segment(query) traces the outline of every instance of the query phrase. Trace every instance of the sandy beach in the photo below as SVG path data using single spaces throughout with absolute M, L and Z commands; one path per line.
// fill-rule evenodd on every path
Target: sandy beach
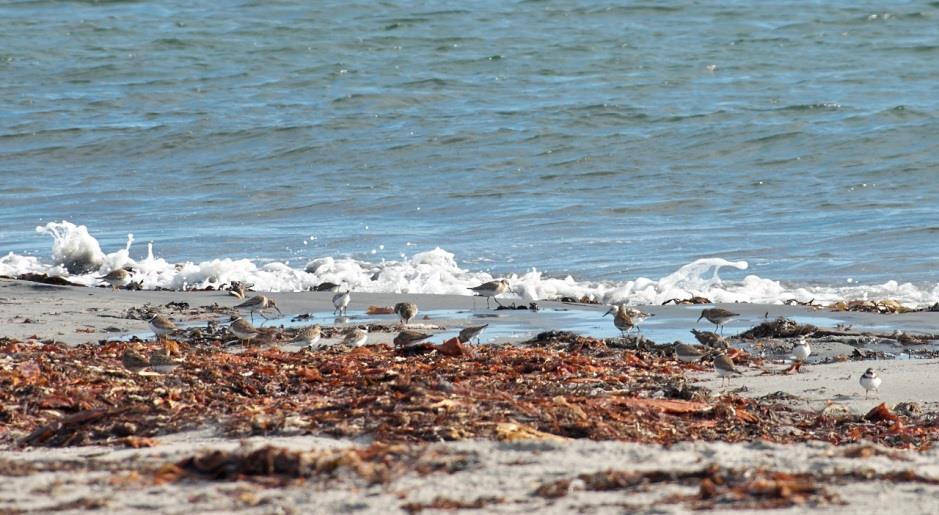
M 851 337 L 818 339 L 808 363 L 797 373 L 787 373 L 786 342 L 769 339 L 734 344 L 757 356 L 755 344 L 761 344 L 764 356 L 724 389 L 709 365 L 681 368 L 649 360 L 657 370 L 674 370 L 703 397 L 703 414 L 734 404 L 740 413 L 720 416 L 741 419 L 745 399 L 779 398 L 778 402 L 807 413 L 860 417 L 882 402 L 892 409 L 901 403 L 916 403 L 915 413 L 901 420 L 918 431 L 921 450 L 888 439 L 876 444 L 859 440 L 836 445 L 795 426 L 784 444 L 765 441 L 677 441 L 664 445 L 634 441 L 593 441 L 525 429 L 451 441 L 379 441 L 367 435 L 338 437 L 293 430 L 267 436 L 231 437 L 214 424 L 158 435 L 137 449 L 118 444 L 69 446 L 23 445 L 25 432 L 6 439 L 0 458 L 6 470 L 0 491 L 0 512 L 77 511 L 101 507 L 113 512 L 242 510 L 251 513 L 421 511 L 466 508 L 497 512 L 682 512 L 694 509 L 737 512 L 775 507 L 795 512 L 811 507 L 827 513 L 854 513 L 862 509 L 931 513 L 939 510 L 939 477 L 931 414 L 939 410 L 939 381 L 932 372 L 939 360 L 906 356 L 904 347 L 882 336 L 862 338 L 863 333 L 889 335 L 896 329 L 912 334 L 939 334 L 939 313 L 923 312 L 902 314 L 832 313 L 805 306 L 731 305 L 743 319 L 725 330 L 727 337 L 767 319 L 782 316 L 821 323 L 832 321 L 854 328 L 865 349 L 904 359 L 853 360 Z M 31 352 L 37 340 L 72 345 L 130 338 L 152 339 L 146 321 L 126 317 L 144 305 L 160 306 L 181 328 L 228 321 L 238 300 L 225 292 L 113 291 L 109 289 L 59 286 L 0 279 L 0 338 L 25 344 L 21 352 Z M 607 332 L 613 323 L 601 317 L 606 307 L 540 301 L 540 311 L 487 311 L 483 299 L 460 296 L 353 293 L 349 319 L 338 320 L 340 326 L 367 322 L 366 308 L 409 301 L 422 307 L 414 328 L 434 333 L 432 340 L 439 343 L 465 325 L 489 322 L 494 344 L 527 340 L 544 331 L 591 330 L 594 316 Z M 195 478 L 180 470 L 182 461 L 215 449 L 244 456 L 269 446 L 314 462 L 332 451 L 330 468 L 280 479 L 243 477 L 231 479 Z M 328 327 L 336 324 L 329 292 L 273 293 L 285 316 L 264 325 L 295 327 L 314 321 Z M 696 324 L 700 306 L 642 306 L 654 315 L 642 330 L 658 343 L 656 335 L 688 334 L 681 340 L 693 343 L 689 328 L 709 329 L 705 323 Z M 857 378 L 870 366 L 884 378 L 879 393 L 866 400 Z M 14 353 L 0 360 L 0 376 L 8 386 L 24 365 Z M 389 343 L 395 334 L 374 330 L 368 343 Z M 626 359 L 619 349 L 599 354 L 608 361 Z M 751 495 L 756 485 L 772 485 L 773 494 Z M 300 349 L 284 343 L 276 356 L 286 356 Z M 384 325 L 394 324 L 395 316 L 379 317 Z M 560 350 L 556 356 L 577 355 L 577 350 Z M 17 413 L 22 407 L 5 406 L 5 413 Z

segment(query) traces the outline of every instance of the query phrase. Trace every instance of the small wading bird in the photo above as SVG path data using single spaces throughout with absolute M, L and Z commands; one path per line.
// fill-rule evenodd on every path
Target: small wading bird
M 683 362 L 695 362 L 700 360 L 706 355 L 699 347 L 682 343 L 678 343 L 675 347 L 675 354 L 678 359 Z
M 259 334 L 258 330 L 247 320 L 241 317 L 237 317 L 230 325 L 229 328 L 232 334 L 242 343 L 246 345 L 248 341 L 255 337 Z
M 149 356 L 149 364 L 151 369 L 156 372 L 163 374 L 169 373 L 176 369 L 182 362 L 174 359 L 163 349 L 156 349 L 151 352 Z
M 334 315 L 338 315 L 342 316 L 346 315 L 347 308 L 351 300 L 351 292 L 348 290 L 344 292 L 337 293 L 331 298 L 335 308 L 334 311 Z
M 466 343 L 470 342 L 473 338 L 477 338 L 477 343 L 479 343 L 479 336 L 483 330 L 487 328 L 489 324 L 477 326 L 471 326 L 463 328 L 460 332 L 458 337 L 460 342 L 464 342 Z
M 149 326 L 156 337 L 157 341 L 162 341 L 166 335 L 171 334 L 177 330 L 177 327 L 174 322 L 167 317 L 161 314 L 158 314 L 149 320 Z
M 299 330 L 292 341 L 292 342 L 308 348 L 311 348 L 320 341 L 322 333 L 321 326 L 317 324 L 318 325 L 308 326 Z
M 647 313 L 634 308 L 626 308 L 627 313 L 633 322 L 634 326 L 638 332 L 640 331 L 639 324 L 646 319 L 655 315 L 651 313 Z
M 720 334 L 722 335 L 722 330 L 724 325 L 738 317 L 740 313 L 735 313 L 722 308 L 711 308 L 702 310 L 701 314 L 697 320 L 699 323 L 702 317 L 706 319 L 710 322 L 715 324 L 715 331 L 720 330 Z
M 99 278 L 109 284 L 113 291 L 127 286 L 131 281 L 131 275 L 125 268 L 118 268 Z
M 724 386 L 725 380 L 728 381 L 730 377 L 737 375 L 738 376 L 743 374 L 736 369 L 732 360 L 725 354 L 719 354 L 714 358 L 713 363 L 716 373 L 717 371 L 718 376 L 722 378 L 722 387 Z
M 139 372 L 150 365 L 149 359 L 139 351 L 134 349 L 128 348 L 122 353 L 121 360 L 123 366 L 128 370 L 135 373 Z
M 364 346 L 367 341 L 368 337 L 368 329 L 367 328 L 356 328 L 347 334 L 341 344 L 356 347 Z
M 408 325 L 410 321 L 416 316 L 419 311 L 418 306 L 413 303 L 408 303 L 403 302 L 395 304 L 394 311 L 400 318 L 404 325 Z
M 869 398 L 869 394 L 871 390 L 879 393 L 879 387 L 881 383 L 881 379 L 877 374 L 873 368 L 868 368 L 862 376 L 861 376 L 859 381 L 861 386 L 865 389 L 865 399 Z
M 619 329 L 624 337 L 635 325 L 624 305 L 611 306 L 611 307 L 603 316 L 614 314 L 613 322 L 616 328 Z
M 700 343 L 710 348 L 719 349 L 725 349 L 729 348 L 729 344 L 721 336 L 714 332 L 706 331 L 699 331 L 692 328 L 691 332 Z
M 396 347 L 407 347 L 418 343 L 430 337 L 432 335 L 410 330 L 404 329 L 394 338 L 393 342 Z
M 499 307 L 503 306 L 499 302 L 496 296 L 504 293 L 509 290 L 509 282 L 505 279 L 498 279 L 481 284 L 475 287 L 467 288 L 472 291 L 477 295 L 485 297 L 487 301 L 487 309 L 490 308 L 490 298 L 496 302 Z
M 806 341 L 804 337 L 801 337 L 799 342 L 795 344 L 791 352 L 794 359 L 801 363 L 804 363 L 811 353 L 811 349 L 808 342 Z
M 277 310 L 278 314 L 282 314 L 273 299 L 267 297 L 262 295 L 256 295 L 245 301 L 235 306 L 236 309 L 248 309 L 250 314 L 252 323 L 253 323 L 253 314 L 258 311 L 264 317 L 264 310 L 271 309 Z

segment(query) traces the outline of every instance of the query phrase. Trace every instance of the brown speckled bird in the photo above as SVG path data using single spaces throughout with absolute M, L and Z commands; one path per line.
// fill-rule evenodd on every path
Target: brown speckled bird
M 413 303 L 408 303 L 403 302 L 395 304 L 394 308 L 394 312 L 399 315 L 400 318 L 404 325 L 406 325 L 416 316 L 419 311 L 418 306 Z

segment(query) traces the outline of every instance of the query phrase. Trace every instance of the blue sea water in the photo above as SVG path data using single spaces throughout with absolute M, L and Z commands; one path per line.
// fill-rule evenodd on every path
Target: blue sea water
M 465 4 L 413 1 L 352 2 L 254 1 L 34 1 L 0 3 L 0 253 L 33 256 L 50 263 L 50 240 L 34 228 L 59 219 L 86 225 L 107 253 L 124 247 L 129 232 L 170 262 L 249 258 L 259 263 L 284 262 L 301 271 L 308 260 L 336 256 L 372 263 L 402 259 L 439 247 L 453 253 L 461 269 L 517 275 L 534 268 L 551 276 L 612 283 L 665 275 L 702 257 L 748 261 L 748 272 L 725 271 L 723 276 L 739 280 L 747 273 L 803 287 L 911 282 L 922 292 L 939 290 L 939 1 L 695 2 L 482 1 Z M 129 253 L 139 260 L 148 250 L 138 244 Z

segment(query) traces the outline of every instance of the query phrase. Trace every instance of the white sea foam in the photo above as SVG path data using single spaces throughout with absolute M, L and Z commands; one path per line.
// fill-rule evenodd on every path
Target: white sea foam
M 0 275 L 17 276 L 26 273 L 41 273 L 64 277 L 75 283 L 91 286 L 101 284 L 100 275 L 124 266 L 134 267 L 134 277 L 145 289 L 166 288 L 180 290 L 223 287 L 235 280 L 250 283 L 259 291 L 304 291 L 328 281 L 356 291 L 372 292 L 447 294 L 468 295 L 471 287 L 495 278 L 488 272 L 461 269 L 454 254 L 440 248 L 418 253 L 402 260 L 373 263 L 347 258 L 324 257 L 309 261 L 303 269 L 293 268 L 284 263 L 268 263 L 261 266 L 250 260 L 223 258 L 200 262 L 173 263 L 154 257 L 152 244 L 148 245 L 147 257 L 137 261 L 130 257 L 134 237 L 129 235 L 125 248 L 106 254 L 86 227 L 63 221 L 37 227 L 37 231 L 53 237 L 51 264 L 34 257 L 10 253 L 0 259 Z M 708 258 L 694 261 L 657 280 L 643 277 L 616 282 L 593 282 L 577 280 L 573 277 L 550 277 L 537 270 L 507 275 L 513 291 L 504 297 L 525 301 L 563 297 L 588 298 L 605 303 L 660 304 L 668 300 L 702 296 L 717 302 L 781 303 L 789 299 L 826 303 L 847 299 L 894 299 L 913 306 L 929 305 L 939 301 L 939 284 L 921 286 L 893 281 L 878 285 L 819 286 L 791 285 L 752 274 L 738 280 L 723 281 L 718 274 L 722 269 L 748 270 L 748 262 Z

